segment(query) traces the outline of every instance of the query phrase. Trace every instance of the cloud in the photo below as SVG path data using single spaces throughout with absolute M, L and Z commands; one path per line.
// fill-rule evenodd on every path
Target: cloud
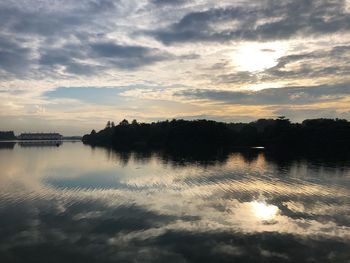
M 306 119 L 323 118 L 332 118 L 349 119 L 350 117 L 350 111 L 344 112 L 338 112 L 336 107 L 316 108 L 304 106 L 299 108 L 297 107 L 292 106 L 286 107 L 287 106 L 281 107 L 274 107 L 272 106 L 271 108 L 276 116 L 288 116 L 288 118 L 301 122 Z
M 99 43 L 94 43 L 90 45 L 93 53 L 97 58 L 104 58 L 111 63 L 119 68 L 130 69 L 136 68 L 152 64 L 159 61 L 171 59 L 172 57 L 171 55 L 154 48 L 132 45 L 122 45 L 110 42 L 101 42 Z
M 350 67 L 348 63 L 348 58 L 350 55 L 350 46 L 345 45 L 343 46 L 335 46 L 328 50 L 316 50 L 311 52 L 305 53 L 293 54 L 281 57 L 277 61 L 277 65 L 265 71 L 265 73 L 271 76 L 265 79 L 300 78 L 321 77 L 339 75 L 348 75 L 350 72 Z M 293 68 L 290 67 L 291 64 L 295 64 Z
M 204 89 L 190 90 L 178 92 L 175 95 L 188 97 L 191 98 L 211 100 L 232 104 L 251 105 L 300 105 L 317 103 L 329 101 L 333 101 L 341 99 L 345 96 L 350 96 L 350 86 L 349 82 L 344 84 L 334 85 L 327 85 L 308 87 L 298 87 L 278 88 L 266 89 L 259 91 L 234 91 L 206 90 Z
M 112 116 L 131 116 L 146 121 L 167 118 L 205 116 L 219 120 L 249 120 L 267 115 L 272 111 L 263 111 L 258 114 L 252 112 L 242 113 L 242 109 L 234 111 L 228 105 L 236 102 L 244 105 L 260 105 L 259 109 L 282 103 L 286 105 L 323 102 L 346 96 L 337 93 L 319 97 L 304 90 L 300 94 L 290 91 L 290 103 L 275 91 L 248 94 L 233 90 L 256 85 L 263 87 L 289 87 L 313 85 L 329 86 L 350 81 L 349 14 L 348 3 L 344 0 L 289 0 L 285 1 L 267 0 L 260 1 L 162 0 L 88 0 L 83 2 L 68 0 L 42 1 L 36 0 L 0 1 L 0 96 L 8 105 L 3 106 L 1 123 L 7 127 L 20 130 L 35 126 L 42 127 L 47 123 L 57 124 L 57 130 L 64 126 L 65 131 L 74 126 L 74 134 L 80 125 L 85 125 L 81 132 L 90 131 L 98 116 L 100 124 Z M 262 59 L 253 56 L 264 52 L 264 58 L 271 59 L 268 68 L 256 69 L 239 66 L 238 59 Z M 175 91 L 167 88 L 177 84 L 187 90 L 187 94 L 173 96 Z M 102 90 L 62 90 L 58 87 L 87 87 L 102 87 Z M 135 87 L 133 83 L 162 87 L 156 90 Z M 40 115 L 33 116 L 38 105 L 45 107 L 46 111 Z M 122 94 L 116 89 L 103 89 L 107 87 L 131 87 Z M 84 124 L 75 122 L 80 111 L 84 112 Z M 228 112 L 217 110 L 221 105 L 216 102 L 224 103 Z M 197 98 L 206 98 L 207 104 L 198 103 Z M 196 98 L 192 101 L 182 100 L 181 96 Z M 342 110 L 333 109 L 339 114 L 347 109 L 342 105 Z M 22 90 L 24 94 L 14 94 L 15 90 Z M 201 87 L 211 88 L 204 92 Z
M 81 28 L 93 24 L 95 19 L 102 14 L 108 12 L 116 11 L 118 1 L 106 0 L 88 0 L 84 5 L 80 5 L 68 0 L 59 0 L 54 3 L 46 3 L 41 1 L 33 0 L 30 2 L 25 1 L 20 1 L 17 3 L 12 2 L 0 4 L 0 20 L 5 28 L 11 31 L 27 35 L 32 34 L 44 36 L 67 35 L 76 32 Z
M 137 7 L 116 1 L 108 0 L 90 0 L 83 4 L 66 0 L 59 0 L 52 4 L 33 0 L 30 4 L 26 2 L 15 3 L 10 1 L 7 5 L 0 2 L 0 21 L 3 29 L 0 33 L 0 69 L 14 74 L 13 78 L 17 78 L 20 73 L 34 79 L 41 78 L 43 74 L 52 78 L 62 78 L 63 74 L 90 76 L 97 74 L 104 74 L 109 70 L 133 70 L 153 64 L 157 62 L 178 59 L 197 59 L 198 55 L 190 52 L 183 55 L 173 55 L 166 51 L 147 45 L 129 43 L 128 39 L 134 29 L 131 25 L 123 26 L 121 21 L 128 13 Z M 117 41 L 109 39 L 107 35 L 115 30 L 127 40 L 122 44 Z M 39 66 L 39 72 L 30 70 Z M 116 23 L 115 16 L 119 16 Z
M 154 4 L 154 5 L 163 6 L 169 6 L 180 5 L 186 3 L 186 0 L 151 0 L 150 2 Z
M 214 83 L 219 83 L 223 84 L 228 83 L 237 83 L 235 84 L 242 83 L 253 83 L 257 82 L 259 78 L 256 74 L 246 71 L 237 71 L 237 72 L 226 74 L 221 74 L 217 76 L 212 76 L 211 78 Z
M 50 72 L 50 74 L 54 73 L 58 66 L 63 66 L 66 73 L 78 75 L 86 75 L 86 76 L 97 73 L 98 69 L 102 68 L 101 66 L 94 64 L 84 62 L 84 60 L 89 58 L 86 52 L 81 45 L 66 45 L 60 48 L 42 48 L 38 62 L 42 70 Z
M 10 39 L 6 39 L 5 37 L 0 35 L 0 69 L 8 73 L 17 75 L 17 77 L 22 76 L 25 71 L 30 67 L 31 61 L 31 49 L 22 47 L 15 41 Z
M 58 66 L 63 66 L 66 73 L 78 75 L 85 75 L 100 74 L 112 69 L 129 70 L 135 70 L 152 65 L 160 61 L 181 60 L 190 60 L 200 57 L 196 54 L 191 54 L 176 56 L 164 51 L 154 48 L 138 45 L 124 45 L 112 42 L 98 41 L 100 42 L 87 42 L 89 41 L 78 44 L 68 44 L 58 48 L 43 48 L 40 55 L 39 62 L 43 70 L 54 70 Z
M 96 20 L 104 14 L 112 12 L 116 10 L 118 1 L 104 0 L 98 0 L 88 1 L 83 5 L 76 4 L 74 1 L 64 0 L 59 0 L 54 3 L 48 3 L 34 0 L 30 2 L 26 1 L 12 1 L 0 3 L 0 22 L 2 25 L 2 30 L 0 34 L 0 67 L 9 72 L 15 74 L 11 77 L 15 79 L 20 76 L 35 79 L 42 73 L 51 78 L 56 74 L 53 67 L 46 68 L 41 66 L 50 66 L 65 65 L 67 72 L 79 75 L 86 75 L 95 73 L 95 70 L 87 64 L 77 62 L 73 60 L 81 57 L 84 52 L 80 52 L 80 56 L 77 56 L 79 50 L 73 50 L 74 45 L 68 48 L 70 40 L 76 42 L 89 37 L 92 28 L 97 28 Z M 41 71 L 30 71 L 39 65 Z M 105 18 L 105 26 L 101 27 L 102 32 L 109 22 Z
M 120 96 L 121 93 L 134 88 L 134 85 L 129 87 L 60 87 L 50 91 L 44 92 L 43 96 L 48 99 L 73 99 L 88 103 L 104 105 L 111 105 L 121 103 Z
M 309 0 L 287 1 L 282 2 L 271 0 L 265 1 L 260 5 L 243 5 L 238 7 L 212 8 L 202 11 L 195 11 L 187 14 L 178 21 L 166 27 L 154 30 L 151 30 L 147 33 L 165 44 L 181 43 L 188 42 L 217 42 L 233 40 L 257 40 L 261 41 L 281 39 L 288 39 L 292 37 L 301 36 L 319 35 L 331 33 L 349 31 L 350 25 L 350 18 L 349 14 L 345 12 L 345 0 L 331 2 L 327 1 Z M 225 28 L 221 28 L 220 25 L 230 22 L 233 23 Z
M 259 71 L 231 71 L 229 62 L 215 64 L 207 70 L 213 70 L 215 74 L 207 74 L 207 76 L 215 84 L 251 84 L 276 81 L 289 80 L 299 80 L 308 79 L 329 78 L 331 82 L 332 79 L 339 78 L 350 75 L 350 67 L 348 62 L 350 55 L 350 46 L 346 45 L 333 46 L 321 49 L 320 48 L 316 48 L 308 52 L 294 52 L 280 57 L 276 59 L 276 65 L 272 67 Z M 226 71 L 230 73 L 221 74 Z M 263 51 L 266 52 L 274 52 L 272 51 Z

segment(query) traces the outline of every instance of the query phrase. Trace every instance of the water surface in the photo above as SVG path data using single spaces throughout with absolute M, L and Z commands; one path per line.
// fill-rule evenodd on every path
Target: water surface
M 258 149 L 237 153 L 187 154 L 178 154 L 150 152 L 119 152 L 101 148 L 92 148 L 79 142 L 66 142 L 60 145 L 0 143 L 0 262 L 350 262 L 350 159 L 343 157 L 315 158 L 274 156 Z

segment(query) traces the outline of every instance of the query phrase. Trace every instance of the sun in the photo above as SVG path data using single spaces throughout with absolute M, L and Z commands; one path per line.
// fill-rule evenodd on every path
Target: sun
M 278 58 L 282 56 L 285 52 L 285 46 L 280 43 L 276 43 L 249 43 L 241 44 L 235 51 L 232 55 L 232 62 L 235 68 L 240 71 L 257 72 L 276 66 L 278 62 Z
M 267 204 L 263 202 L 253 201 L 251 204 L 254 215 L 259 219 L 264 221 L 268 221 L 274 219 L 276 216 L 279 210 L 277 206 Z

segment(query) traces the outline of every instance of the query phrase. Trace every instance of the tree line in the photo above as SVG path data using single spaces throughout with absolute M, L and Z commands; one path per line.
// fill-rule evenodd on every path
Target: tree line
M 235 147 L 249 147 L 260 146 L 272 149 L 315 149 L 348 150 L 350 146 L 350 122 L 343 119 L 311 119 L 305 120 L 301 123 L 293 123 L 284 117 L 280 117 L 276 119 L 260 119 L 256 121 L 248 123 L 230 123 L 218 122 L 210 120 L 190 120 L 177 119 L 148 123 L 140 123 L 134 120 L 130 123 L 125 119 L 116 125 L 112 121 L 107 122 L 106 127 L 98 132 L 92 129 L 91 133 L 83 136 L 83 142 L 92 145 L 113 146 L 111 147 L 129 149 L 138 148 L 161 149 L 207 149 L 220 148 L 227 149 Z
M 15 140 L 16 138 L 16 137 L 13 131 L 0 131 L 0 140 Z

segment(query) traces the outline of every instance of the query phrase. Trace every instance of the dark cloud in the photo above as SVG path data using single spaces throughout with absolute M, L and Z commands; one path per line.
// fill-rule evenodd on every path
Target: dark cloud
M 94 52 L 95 51 L 99 56 L 104 57 L 110 57 L 127 58 L 140 57 L 145 56 L 151 53 L 151 49 L 145 47 L 137 46 L 125 46 L 113 43 L 107 43 L 109 42 L 105 43 L 100 43 L 92 44 L 91 46 Z
M 59 0 L 52 4 L 52 6 L 43 4 L 43 3 L 34 1 L 31 5 L 37 5 L 39 8 L 32 8 L 32 6 L 20 5 L 0 5 L 0 20 L 5 28 L 13 32 L 24 34 L 34 34 L 44 36 L 57 36 L 73 34 L 80 29 L 90 25 L 94 24 L 96 18 L 106 12 L 111 12 L 116 10 L 118 1 L 106 0 L 90 0 L 82 5 L 74 5 L 72 2 L 64 0 Z M 55 9 L 55 7 L 61 7 L 64 6 L 64 9 Z
M 213 23 L 224 22 L 228 20 L 237 20 L 237 18 L 244 15 L 246 13 L 242 10 L 237 8 L 231 9 L 211 9 L 206 11 L 200 12 L 196 12 L 190 13 L 186 15 L 179 21 L 171 25 L 168 28 L 152 31 L 148 33 L 153 36 L 157 39 L 166 44 L 181 42 L 204 41 L 221 41 L 223 40 L 215 30 L 210 28 L 210 24 Z
M 47 66 L 50 70 L 59 65 L 65 67 L 65 72 L 78 75 L 86 75 L 97 74 L 106 70 L 116 68 L 126 70 L 131 70 L 136 69 L 150 65 L 160 61 L 172 60 L 176 59 L 183 60 L 188 60 L 195 59 L 199 57 L 197 54 L 191 54 L 179 56 L 176 56 L 158 49 L 143 46 L 131 45 L 123 45 L 111 42 L 95 42 L 91 43 L 87 42 L 79 45 L 74 45 L 72 44 L 63 46 L 60 48 L 43 49 L 38 63 L 45 69 Z M 89 64 L 83 61 L 85 60 L 90 60 Z M 92 59 L 94 63 L 90 63 Z
M 118 6 L 120 2 L 119 0 L 92 0 L 94 1 L 89 1 L 87 5 L 87 10 L 92 13 L 99 13 L 109 11 L 113 11 L 113 10 L 117 9 Z
M 237 83 L 235 84 L 244 83 L 255 83 L 259 79 L 258 75 L 251 72 L 245 71 L 239 71 L 237 72 L 236 72 L 228 74 L 222 74 L 217 76 L 211 77 L 212 81 L 215 83 L 221 83 L 225 84 L 230 83 Z
M 0 70 L 4 70 L 8 73 L 17 74 L 15 75 L 20 76 L 29 68 L 31 61 L 31 50 L 28 48 L 21 47 L 16 41 L 0 36 Z
M 81 61 L 88 58 L 88 54 L 82 45 L 66 45 L 60 48 L 46 48 L 41 49 L 41 53 L 38 62 L 41 67 L 42 71 L 47 71 L 51 73 L 54 72 L 57 66 L 64 66 L 65 72 L 76 75 L 87 75 L 96 74 L 97 70 L 101 68 L 101 66 L 89 64 Z
M 110 42 L 102 42 L 96 43 L 90 45 L 92 51 L 92 55 L 98 59 L 102 58 L 114 65 L 120 68 L 125 69 L 131 69 L 136 68 L 155 63 L 155 62 L 172 59 L 172 55 L 161 51 L 157 49 L 142 46 L 128 45 L 122 45 Z
M 114 68 L 126 70 L 136 69 L 162 61 L 178 59 L 182 60 L 199 58 L 198 54 L 190 53 L 186 55 L 174 55 L 160 49 L 149 46 L 125 44 L 108 40 L 107 34 L 116 30 L 125 30 L 125 26 L 116 24 L 113 18 L 118 15 L 122 17 L 132 10 L 127 8 L 118 1 L 106 0 L 88 0 L 84 5 L 65 0 L 56 1 L 52 6 L 33 1 L 32 6 L 21 4 L 17 5 L 0 3 L 0 21 L 3 29 L 0 35 L 0 66 L 4 72 L 16 73 L 29 71 L 29 67 L 39 63 L 40 68 L 45 75 L 62 75 L 56 72 L 57 68 L 63 66 L 65 73 L 76 75 L 89 75 L 98 74 Z M 282 2 L 270 0 L 260 4 L 210 8 L 203 11 L 192 11 L 168 26 L 154 30 L 150 30 L 146 32 L 166 44 L 181 42 L 202 41 L 221 41 L 238 39 L 255 40 L 262 40 L 288 38 L 298 35 L 311 35 L 344 31 L 348 30 L 350 23 L 349 15 L 345 11 L 345 1 L 329 1 L 303 0 Z M 350 70 L 332 65 L 316 71 L 306 66 L 299 71 L 291 72 L 281 70 L 293 57 L 280 59 L 278 66 L 265 73 L 272 76 L 285 78 L 299 77 L 302 73 L 310 76 L 325 74 L 348 74 Z M 248 73 L 240 72 L 234 74 L 215 76 L 214 83 L 224 83 L 241 82 L 245 76 L 251 82 L 256 81 L 255 76 Z M 154 5 L 169 6 L 183 4 L 185 0 L 150 0 Z M 343 46 L 328 54 L 340 57 L 347 47 Z M 39 60 L 30 59 L 31 53 L 39 53 Z M 139 29 L 129 30 L 134 36 L 141 33 Z M 223 30 L 221 24 L 230 24 Z M 263 52 L 270 52 L 274 51 L 267 48 Z M 160 17 L 161 21 L 165 22 L 167 18 Z M 23 44 L 18 38 L 23 37 Z M 56 8 L 61 5 L 65 8 Z M 37 4 L 39 8 L 33 8 Z M 7 39 L 8 45 L 3 39 Z M 30 76 L 35 78 L 34 73 Z
M 151 0 L 150 2 L 156 5 L 161 6 L 167 6 L 180 5 L 185 3 L 189 1 L 186 0 Z
M 67 44 L 62 47 L 57 47 L 59 42 L 63 42 L 70 38 L 76 40 L 85 39 L 89 39 L 91 27 L 96 27 L 96 19 L 107 12 L 116 12 L 118 1 L 104 0 L 94 0 L 88 1 L 83 5 L 75 5 L 73 1 L 59 0 L 49 5 L 41 2 L 35 2 L 26 4 L 22 3 L 17 5 L 0 3 L 0 22 L 2 25 L 2 29 L 0 33 L 0 68 L 9 73 L 13 73 L 14 78 L 26 75 L 35 79 L 39 73 L 30 72 L 30 66 L 35 66 L 38 62 L 43 74 L 53 76 L 55 73 L 55 66 L 64 65 L 67 73 L 79 75 L 89 75 L 95 73 L 99 67 L 94 67 L 86 63 L 78 62 L 77 59 L 84 59 L 82 50 L 75 44 Z M 37 52 L 39 53 L 39 59 L 31 59 L 31 55 Z M 109 24 L 106 19 L 105 26 Z M 59 6 L 64 8 L 55 8 Z M 104 27 L 98 27 L 102 30 Z
M 148 33 L 165 44 L 179 43 L 184 42 L 211 41 L 218 42 L 232 40 L 264 40 L 287 39 L 295 36 L 304 35 L 316 35 L 332 33 L 343 31 L 348 31 L 350 27 L 350 17 L 348 13 L 345 13 L 345 0 L 335 1 L 301 0 L 295 1 L 278 1 L 270 0 L 259 6 L 227 8 L 214 8 L 203 11 L 190 13 L 184 16 L 183 18 L 167 27 L 151 31 Z M 226 29 L 219 29 L 215 26 L 229 22 L 236 22 L 236 25 L 231 26 Z
M 309 87 L 296 87 L 280 88 L 266 89 L 259 91 L 254 91 L 250 92 L 244 91 L 230 91 L 208 90 L 189 90 L 176 93 L 176 95 L 200 99 L 206 99 L 219 101 L 231 104 L 254 105 L 277 105 L 281 104 L 288 105 L 297 105 L 317 103 L 327 101 L 334 101 L 350 95 L 350 83 L 335 85 L 328 85 Z
M 65 45 L 59 48 L 42 48 L 40 53 L 39 64 L 44 65 L 50 66 L 51 65 L 61 65 L 68 64 L 74 59 L 83 59 L 87 56 L 86 52 L 84 52 L 83 46 L 75 45 Z
M 95 66 L 83 63 L 75 63 L 73 62 L 65 66 L 65 71 L 75 75 L 81 75 L 90 76 L 97 73 L 98 71 L 98 69 L 103 69 L 103 67 Z
M 51 5 L 33 2 L 33 7 L 36 3 L 39 8 L 34 8 L 30 5 L 0 4 L 0 21 L 3 29 L 0 35 L 0 68 L 5 72 L 0 72 L 3 76 L 10 72 L 16 77 L 21 73 L 37 79 L 43 76 L 62 77 L 62 71 L 67 74 L 88 76 L 104 72 L 109 69 L 115 69 L 132 70 L 162 61 L 173 59 L 198 59 L 198 54 L 190 54 L 182 56 L 176 56 L 155 48 L 138 45 L 125 45 L 104 40 L 106 32 L 110 32 L 112 24 L 114 29 L 121 29 L 111 20 L 118 15 L 123 16 L 125 11 L 119 1 L 105 0 L 90 0 L 83 4 L 79 4 L 65 0 L 59 0 Z M 40 72 L 30 72 L 30 66 L 39 66 Z M 30 60 L 31 53 L 37 53 L 40 57 Z M 18 36 L 23 37 L 21 42 Z M 26 48 L 21 46 L 25 43 Z
M 350 74 L 350 67 L 347 62 L 348 57 L 350 54 L 350 46 L 336 46 L 328 50 L 318 50 L 307 53 L 294 54 L 281 57 L 277 61 L 277 65 L 263 72 L 268 75 L 262 78 L 267 79 L 276 78 L 280 79 L 287 78 L 326 77 L 324 76 L 345 75 L 343 76 Z M 288 66 L 293 63 L 297 63 L 297 66 L 292 69 L 288 69 Z M 328 62 L 328 64 L 324 63 Z
M 87 75 L 96 74 L 112 68 L 116 68 L 128 70 L 135 69 L 156 63 L 156 62 L 165 60 L 174 59 L 175 57 L 169 54 L 156 49 L 140 46 L 121 45 L 109 42 L 87 43 L 89 42 L 78 45 L 66 45 L 60 48 L 53 48 L 42 49 L 39 63 L 43 70 L 50 70 L 55 69 L 56 66 L 64 66 L 66 73 L 78 75 Z M 83 61 L 85 60 L 90 60 L 89 63 Z
M 350 112 L 337 112 L 337 109 L 333 107 L 322 108 L 318 109 L 316 108 L 298 108 L 294 107 L 291 105 L 287 107 L 288 106 L 284 105 L 282 106 L 275 106 L 267 107 L 273 112 L 275 116 L 287 116 L 291 119 L 300 122 L 306 119 L 323 118 L 334 118 L 349 119 L 350 117 Z

